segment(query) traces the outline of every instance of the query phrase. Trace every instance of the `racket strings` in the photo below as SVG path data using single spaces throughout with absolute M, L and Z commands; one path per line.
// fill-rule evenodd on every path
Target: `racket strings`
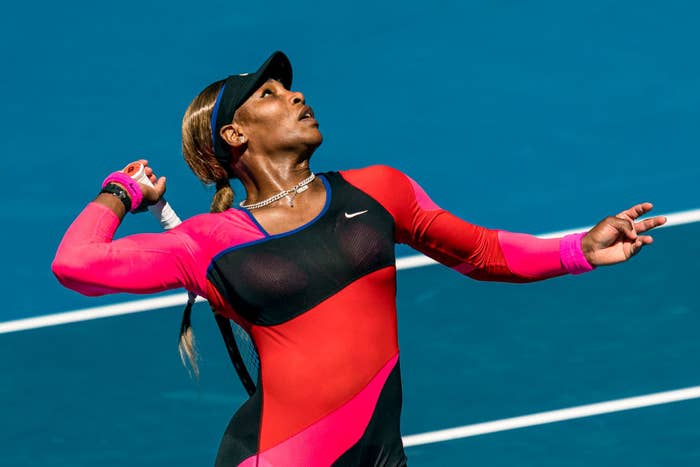
M 229 356 L 241 382 L 249 395 L 253 395 L 256 390 L 255 380 L 257 379 L 259 367 L 259 359 L 252 341 L 245 331 L 239 326 L 227 318 L 218 313 L 212 308 L 214 312 L 215 318 L 225 343 Z M 246 354 L 245 360 L 241 353 L 241 347 Z M 240 329 L 234 333 L 235 328 Z M 236 333 L 239 337 L 237 342 Z
M 235 340 L 239 349 L 246 368 L 252 380 L 257 382 L 260 369 L 260 365 L 259 356 L 251 337 L 241 326 L 234 322 L 230 322 L 232 327 Z

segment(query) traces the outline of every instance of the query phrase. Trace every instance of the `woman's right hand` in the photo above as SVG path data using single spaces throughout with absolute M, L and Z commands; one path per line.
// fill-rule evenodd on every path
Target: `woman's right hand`
M 143 202 L 144 206 L 148 206 L 154 204 L 162 198 L 166 190 L 166 178 L 162 177 L 158 178 L 155 174 L 152 168 L 148 166 L 148 161 L 144 159 L 136 161 L 144 166 L 145 173 L 153 186 L 143 183 L 139 183 L 143 196 Z

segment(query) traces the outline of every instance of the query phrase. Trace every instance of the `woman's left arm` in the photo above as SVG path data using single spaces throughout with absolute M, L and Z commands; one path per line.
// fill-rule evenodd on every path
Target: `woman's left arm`
M 641 203 L 615 216 L 606 217 L 589 231 L 568 235 L 558 238 L 543 239 L 532 235 L 483 228 L 464 221 L 443 210 L 428 211 L 416 210 L 414 220 L 421 224 L 430 223 L 428 228 L 413 229 L 408 242 L 415 248 L 462 273 L 479 280 L 495 280 L 511 282 L 530 282 L 567 274 L 578 274 L 590 271 L 597 267 L 619 263 L 627 260 L 654 241 L 652 237 L 643 233 L 666 223 L 666 218 L 659 216 L 637 221 L 638 218 L 652 209 L 651 203 Z M 461 261 L 456 266 L 453 261 Z
M 409 179 L 416 205 L 413 210 L 413 217 L 406 226 L 409 242 L 413 247 L 467 275 L 476 279 L 515 282 L 530 282 L 558 276 L 568 273 L 578 274 L 590 271 L 596 267 L 619 263 L 627 260 L 653 241 L 651 236 L 642 234 L 665 223 L 666 219 L 660 216 L 637 221 L 638 217 L 652 210 L 652 203 L 639 204 L 614 216 L 606 217 L 588 232 L 567 235 L 560 238 L 544 239 L 531 235 L 488 229 L 470 224 L 437 207 L 414 181 Z M 456 266 L 453 261 L 461 261 Z
M 436 205 L 416 182 L 401 172 L 385 166 L 376 166 L 371 168 L 378 183 L 373 186 L 391 186 L 391 194 L 384 195 L 379 192 L 377 198 L 394 217 L 396 242 L 407 244 L 441 263 L 475 279 L 481 280 L 515 282 L 531 282 L 570 273 L 575 274 L 589 271 L 598 266 L 613 264 L 627 260 L 643 247 L 653 242 L 650 236 L 641 234 L 665 223 L 666 219 L 660 216 L 638 221 L 639 217 L 652 209 L 651 203 L 642 203 L 618 214 L 604 219 L 589 231 L 551 239 L 544 239 L 531 235 L 484 228 L 462 220 Z

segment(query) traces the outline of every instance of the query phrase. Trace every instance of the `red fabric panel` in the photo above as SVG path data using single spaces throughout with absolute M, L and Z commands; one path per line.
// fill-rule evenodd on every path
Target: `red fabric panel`
M 299 433 L 269 449 L 246 459 L 238 467 L 281 466 L 327 467 L 332 464 L 361 439 L 371 420 L 381 393 L 389 375 L 398 362 L 398 355 L 394 355 L 375 376 L 364 389 L 344 404 Z
M 527 234 L 505 234 L 506 238 L 518 238 L 518 245 L 510 245 L 509 253 L 518 267 L 514 270 L 506 259 L 499 236 L 499 231 L 478 226 L 465 221 L 438 207 L 414 181 L 397 170 L 386 166 L 374 166 L 363 169 L 342 171 L 344 179 L 377 200 L 394 218 L 396 228 L 395 241 L 405 243 L 441 263 L 473 278 L 481 280 L 512 282 L 526 282 L 544 279 L 566 273 L 557 258 L 559 254 L 557 241 L 543 240 Z M 545 267 L 532 267 L 536 263 Z
M 270 327 L 251 326 L 251 333 L 257 345 L 262 366 L 263 412 L 259 449 L 266 450 L 288 439 L 344 404 L 362 390 L 385 364 L 398 353 L 395 295 L 395 267 L 388 267 L 366 275 L 310 310 L 288 322 Z

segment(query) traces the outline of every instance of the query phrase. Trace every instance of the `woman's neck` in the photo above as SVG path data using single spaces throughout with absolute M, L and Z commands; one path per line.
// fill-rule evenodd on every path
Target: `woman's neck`
M 308 158 L 299 159 L 295 158 L 274 159 L 268 157 L 246 158 L 242 157 L 235 166 L 235 172 L 246 190 L 246 202 L 249 204 L 261 201 L 294 186 L 311 175 Z

